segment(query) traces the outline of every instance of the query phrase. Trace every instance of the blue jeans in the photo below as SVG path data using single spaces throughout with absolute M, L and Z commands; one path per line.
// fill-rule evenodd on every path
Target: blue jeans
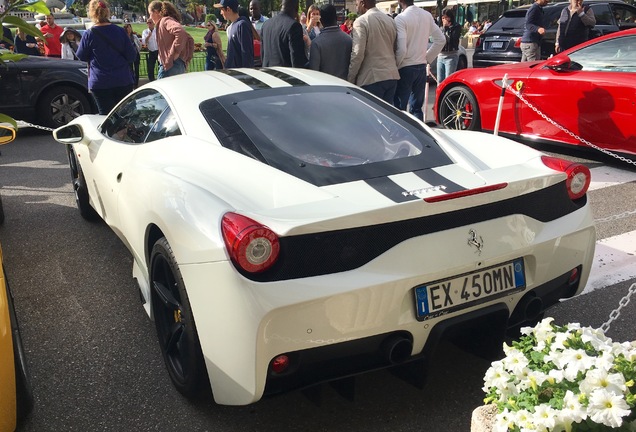
M 99 114 L 104 115 L 109 113 L 115 105 L 128 95 L 133 89 L 133 84 L 120 87 L 104 89 L 92 89 L 91 92 L 97 105 Z
M 393 104 L 394 96 L 396 91 L 397 81 L 395 80 L 386 80 L 366 85 L 360 87 L 369 92 L 390 104 Z
M 399 69 L 400 79 L 398 83 L 393 103 L 395 107 L 403 111 L 407 109 L 407 104 L 409 107 L 409 112 L 417 118 L 423 121 L 423 112 L 422 108 L 424 103 L 424 98 L 426 79 L 426 64 L 406 66 Z
M 160 79 L 185 73 L 186 71 L 186 66 L 183 60 L 179 58 L 173 62 L 173 66 L 167 70 L 164 69 L 163 65 L 160 65 L 158 70 L 157 79 Z
M 217 54 L 216 49 L 209 47 L 206 53 L 206 57 L 205 70 L 219 70 L 223 69 L 220 59 Z
M 457 68 L 459 57 L 458 51 L 453 53 L 440 53 L 437 58 L 437 72 L 436 77 L 439 85 L 442 81 L 457 70 Z

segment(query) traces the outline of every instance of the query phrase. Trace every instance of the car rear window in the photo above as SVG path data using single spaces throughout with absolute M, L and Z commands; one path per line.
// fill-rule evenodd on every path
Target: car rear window
M 450 160 L 423 126 L 402 112 L 357 89 L 337 86 L 308 86 L 257 90 L 225 96 L 201 103 L 201 111 L 223 145 L 316 184 L 329 184 L 394 174 L 448 164 Z
M 504 31 L 513 31 L 511 30 L 523 31 L 525 23 L 525 15 L 526 9 L 521 11 L 507 11 L 509 12 L 493 23 L 487 31 L 487 32 Z

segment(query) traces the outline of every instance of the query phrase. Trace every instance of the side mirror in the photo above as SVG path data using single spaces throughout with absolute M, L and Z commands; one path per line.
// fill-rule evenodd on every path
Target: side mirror
M 565 71 L 570 70 L 571 63 L 571 59 L 566 55 L 557 55 L 547 60 L 545 64 L 546 68 L 557 71 Z
M 16 130 L 11 127 L 3 125 L 0 125 L 0 145 L 6 144 L 11 142 L 15 140 L 16 134 Z
M 61 127 L 53 131 L 54 139 L 61 143 L 66 144 L 71 144 L 79 142 L 83 139 L 83 130 L 81 126 L 76 124 Z

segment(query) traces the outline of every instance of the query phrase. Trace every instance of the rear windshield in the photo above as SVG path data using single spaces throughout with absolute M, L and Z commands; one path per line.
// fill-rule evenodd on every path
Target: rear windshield
M 523 8 L 521 9 L 515 9 L 507 11 L 496 21 L 491 25 L 487 32 L 508 32 L 513 31 L 523 33 L 525 22 L 525 16 L 528 8 Z M 543 27 L 547 28 L 556 27 L 560 14 L 564 6 L 560 6 L 544 7 Z
M 422 125 L 400 111 L 355 88 L 333 86 L 308 86 L 257 90 L 230 95 L 201 103 L 201 111 L 223 145 L 316 184 L 329 184 L 428 168 L 450 163 L 449 159 Z

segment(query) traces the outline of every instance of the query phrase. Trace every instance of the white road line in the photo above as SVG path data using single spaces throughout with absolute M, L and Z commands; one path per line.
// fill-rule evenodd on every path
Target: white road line
M 595 255 L 588 282 L 582 294 L 588 293 L 598 289 L 613 285 L 620 282 L 636 278 L 636 231 L 629 232 L 597 241 Z
M 602 166 L 591 169 L 592 180 L 588 191 L 596 190 L 628 182 L 636 181 L 636 172 L 607 166 Z

